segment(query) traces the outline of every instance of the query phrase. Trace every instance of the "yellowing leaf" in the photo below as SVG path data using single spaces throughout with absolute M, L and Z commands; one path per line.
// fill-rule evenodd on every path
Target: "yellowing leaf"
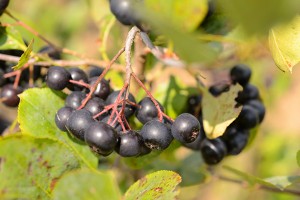
M 287 24 L 282 24 L 284 25 L 277 26 L 270 30 L 269 37 L 269 46 L 275 62 L 278 67 L 285 72 L 285 71 L 289 71 L 292 72 L 292 68 L 300 61 L 300 16 L 296 16 L 294 19 Z
M 30 59 L 30 55 L 33 49 L 33 46 L 34 40 L 33 38 L 25 51 L 21 56 L 19 61 L 13 68 L 14 70 L 18 70 L 24 66 L 28 61 Z
M 211 95 L 207 89 L 203 88 L 203 98 L 202 102 L 203 122 L 205 132 L 207 137 L 211 139 L 216 138 L 222 135 L 229 124 L 230 124 L 234 121 L 241 111 L 242 107 L 235 108 L 236 103 L 234 99 L 236 98 L 238 91 L 242 90 L 241 86 L 237 84 L 237 85 L 232 86 L 228 92 L 222 93 L 219 97 L 215 97 Z

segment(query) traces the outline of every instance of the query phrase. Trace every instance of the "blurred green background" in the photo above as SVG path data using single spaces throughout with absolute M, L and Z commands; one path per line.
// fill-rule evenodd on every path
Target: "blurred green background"
M 299 175 L 300 171 L 296 159 L 296 154 L 300 147 L 299 143 L 300 125 L 300 73 L 300 67 L 295 67 L 292 75 L 280 71 L 275 65 L 269 52 L 266 38 L 263 34 L 259 39 L 251 37 L 242 38 L 238 44 L 224 43 L 222 59 L 200 68 L 208 78 L 203 82 L 212 83 L 221 71 L 226 71 L 233 63 L 242 62 L 250 65 L 253 71 L 251 82 L 259 87 L 264 102 L 267 108 L 267 112 L 265 120 L 257 132 L 257 136 L 251 145 L 239 155 L 228 157 L 214 170 L 218 173 L 231 175 L 221 167 L 227 165 L 261 178 L 266 178 L 276 176 Z M 100 52 L 105 26 L 112 19 L 107 0 L 39 0 L 23 1 L 11 0 L 8 10 L 20 19 L 28 24 L 57 45 L 65 47 L 97 59 L 103 59 Z M 291 200 L 300 198 L 292 195 L 274 193 L 220 180 L 213 177 L 208 177 L 205 182 L 181 187 L 179 199 L 211 200 L 240 199 L 258 199 Z M 116 22 L 113 26 L 107 45 L 107 53 L 110 58 L 114 55 L 124 42 L 128 28 L 122 26 Z M 195 153 L 180 147 L 176 152 L 175 158 L 182 166 L 191 164 L 191 160 L 183 161 L 187 157 L 193 155 L 193 162 L 201 162 L 200 153 Z M 24 38 L 29 41 L 33 38 L 32 34 L 22 28 L 19 28 Z M 45 43 L 36 37 L 34 47 L 36 51 Z M 192 169 L 197 171 L 196 175 L 201 180 L 201 175 L 200 171 L 205 169 L 205 165 L 198 168 Z M 5 15 L 1 19 L 1 23 L 15 23 Z M 155 164 L 159 170 L 164 168 L 164 162 L 159 161 Z M 210 27 L 222 22 L 223 18 L 221 20 L 204 25 Z M 225 27 L 227 29 L 234 27 L 234 20 Z M 224 26 L 220 29 L 214 33 L 220 34 L 224 32 Z M 143 173 L 154 171 L 156 168 L 147 168 Z M 231 34 L 231 38 L 240 39 L 240 35 Z M 253 13 L 256 18 L 250 19 L 252 23 L 260 19 Z M 253 27 L 250 23 L 251 32 L 258 27 Z M 300 185 L 296 185 L 292 187 L 299 190 Z M 172 160 L 166 167 L 172 166 Z M 259 4 L 265 1 L 254 1 Z M 268 26 L 263 26 L 262 32 Z M 249 20 L 245 18 L 246 25 Z M 235 19 L 233 14 L 230 19 Z M 227 0 L 228 4 L 233 3 Z M 234 13 L 239 17 L 239 13 Z

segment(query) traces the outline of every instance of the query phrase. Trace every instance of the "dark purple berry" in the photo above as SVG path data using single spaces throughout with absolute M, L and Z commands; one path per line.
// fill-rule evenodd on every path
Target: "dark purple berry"
M 261 101 L 257 100 L 254 99 L 254 100 L 247 101 L 245 104 L 246 105 L 248 105 L 252 107 L 258 112 L 259 122 L 260 123 L 262 122 L 265 116 L 265 114 L 266 110 L 264 105 L 263 105 Z
M 251 69 L 247 66 L 243 64 L 238 64 L 231 69 L 230 74 L 231 79 L 234 84 L 237 83 L 238 83 L 243 86 L 245 85 L 249 82 L 251 75 Z
M 200 148 L 201 153 L 204 160 L 206 164 L 212 165 L 216 164 L 222 161 L 222 159 L 226 156 L 227 152 L 227 150 L 224 142 L 219 138 L 218 138 L 211 140 L 210 140 L 206 138 L 202 141 Z
M 238 92 L 238 95 L 236 99 L 235 99 L 238 103 L 243 104 L 250 100 L 257 99 L 259 98 L 259 91 L 256 86 L 255 86 L 251 84 L 246 84 L 243 88 L 243 90 Z
M 66 100 L 65 101 L 65 105 L 72 108 L 76 109 L 81 106 L 82 101 L 86 98 L 86 94 L 82 92 L 78 91 L 75 91 L 73 92 L 67 96 Z
M 98 97 L 94 97 L 90 99 L 87 103 L 84 108 L 85 109 L 92 113 L 93 116 L 99 113 L 104 110 L 104 109 L 106 105 L 105 101 L 102 99 Z
M 0 15 L 2 15 L 2 14 L 8 6 L 9 4 L 9 0 L 0 0 Z
M 99 67 L 91 67 L 90 72 L 89 70 L 89 75 L 90 79 L 92 77 L 99 77 L 102 73 L 104 70 L 103 68 Z
M 171 143 L 173 139 L 170 128 L 168 128 L 168 126 L 156 120 L 152 120 L 152 121 L 147 122 L 142 128 L 140 132 L 141 136 L 142 136 L 146 146 L 151 149 L 154 150 L 163 150 L 167 148 Z
M 145 124 L 145 123 L 154 119 L 158 119 L 158 111 L 155 105 L 151 99 L 152 98 L 146 97 L 142 99 L 138 104 L 139 105 L 136 109 L 136 113 L 135 114 L 137 118 L 141 123 Z M 161 104 L 158 102 L 160 108 L 164 113 L 164 110 Z
M 105 123 L 101 122 L 94 122 L 90 124 L 88 128 L 85 132 L 85 141 L 94 153 L 99 154 L 97 155 L 107 156 L 112 153 L 117 143 L 118 134 L 117 133 L 113 128 Z
M 200 150 L 200 146 L 204 138 L 206 138 L 205 133 L 202 127 L 200 130 L 200 132 L 195 140 L 196 141 L 194 141 L 190 143 L 183 143 L 183 147 L 184 146 L 190 149 L 195 150 L 195 151 Z
M 244 129 L 249 129 L 253 128 L 257 125 L 259 124 L 259 114 L 256 109 L 249 105 L 244 105 L 239 115 L 236 120 L 236 122 L 238 125 L 240 127 Z
M 68 84 L 71 77 L 70 73 L 65 69 L 61 67 L 55 67 L 55 66 L 49 68 L 47 73 L 46 82 L 49 88 L 56 90 L 61 90 L 65 88 Z
M 57 112 L 55 116 L 55 122 L 57 126 L 61 131 L 65 131 L 65 132 L 67 131 L 66 126 L 67 121 L 71 114 L 74 110 L 73 108 L 69 107 L 64 107 L 60 108 Z
M 113 92 L 107 97 L 106 102 L 107 105 L 114 104 L 116 101 L 120 92 L 119 90 Z M 125 108 L 124 113 L 126 117 L 127 118 L 128 118 L 132 115 L 133 115 L 136 109 L 137 108 L 133 105 L 126 103 L 126 104 Z M 129 101 L 133 103 L 136 103 L 134 96 L 130 93 L 129 92 L 128 99 Z M 122 106 L 122 103 L 118 105 L 118 111 L 120 111 Z M 124 98 L 125 94 L 123 93 L 120 98 L 119 100 L 122 100 Z
M 182 143 L 190 143 L 196 140 L 196 139 L 200 133 L 200 123 L 197 118 L 192 115 L 188 113 L 183 113 L 176 118 L 171 127 L 171 132 L 174 138 L 181 142 Z
M 110 86 L 109 81 L 108 81 L 104 79 L 102 79 L 100 83 L 97 86 L 95 92 L 94 90 L 94 95 L 101 98 L 105 100 L 108 96 L 110 94 L 111 90 Z M 98 78 L 99 77 L 92 77 L 93 78 L 90 78 L 89 83 L 92 87 L 93 86 Z
M 119 135 L 118 142 L 115 149 L 116 152 L 123 157 L 131 157 L 138 156 L 141 152 L 141 148 L 142 138 L 137 132 L 133 131 L 130 131 L 126 132 L 121 132 Z
M 201 94 L 197 95 L 192 95 L 188 97 L 187 106 L 188 106 L 187 111 L 189 113 L 194 115 L 198 115 L 201 108 L 201 104 L 202 96 Z
M 223 84 L 218 84 L 210 86 L 209 89 L 208 89 L 211 94 L 216 97 L 220 95 L 225 92 L 228 92 L 230 88 L 230 85 L 226 83 L 221 83 Z
M 12 107 L 17 107 L 20 101 L 20 97 L 19 99 L 18 94 L 19 94 L 23 91 L 22 88 L 19 87 L 15 88 L 14 87 L 12 84 L 8 84 L 4 86 L 3 87 L 0 93 L 0 98 L 3 99 L 2 103 L 7 106 Z
M 48 57 L 52 59 L 57 60 L 61 59 L 61 56 L 59 51 L 54 48 L 50 46 L 45 46 L 41 48 L 38 52 L 38 53 L 47 55 Z
M 68 70 L 71 75 L 71 80 L 78 81 L 82 81 L 86 83 L 88 82 L 88 78 L 86 74 L 82 69 L 76 68 L 69 68 Z M 69 89 L 73 91 L 80 91 L 85 88 L 82 86 L 71 83 L 70 83 L 67 85 L 68 89 Z
M 88 111 L 83 109 L 81 110 L 76 110 L 72 112 L 68 120 L 67 119 L 66 127 L 69 133 L 76 138 L 82 141 L 84 141 L 84 136 L 86 131 L 91 125 L 95 121 L 92 116 L 92 114 Z

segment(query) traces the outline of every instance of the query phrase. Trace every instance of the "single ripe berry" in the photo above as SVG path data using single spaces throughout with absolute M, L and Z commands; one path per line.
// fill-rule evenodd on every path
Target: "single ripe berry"
M 37 52 L 40 54 L 44 54 L 48 56 L 48 57 L 52 59 L 57 60 L 61 59 L 61 57 L 60 52 L 56 49 L 50 46 L 44 46 Z
M 65 88 L 68 84 L 71 77 L 70 73 L 65 69 L 61 67 L 57 67 L 55 66 L 49 68 L 47 73 L 46 82 L 49 88 L 56 90 L 61 90 Z
M 57 126 L 61 131 L 65 131 L 66 132 L 67 130 L 66 125 L 67 121 L 69 118 L 71 114 L 74 110 L 73 108 L 69 107 L 63 107 L 61 108 L 57 111 L 57 112 L 55 116 L 55 122 Z
M 192 115 L 188 113 L 183 113 L 176 118 L 171 127 L 171 132 L 174 138 L 181 142 L 182 143 L 190 143 L 196 140 L 197 137 L 200 133 L 200 123 L 197 118 Z
M 107 156 L 112 153 L 117 143 L 118 134 L 117 133 L 113 128 L 105 123 L 101 122 L 94 122 L 89 125 L 89 126 L 85 133 L 84 137 L 85 141 L 94 153 L 99 154 L 97 155 Z
M 243 86 L 245 85 L 249 82 L 251 75 L 251 69 L 247 66 L 243 64 L 238 64 L 231 69 L 230 74 L 231 79 L 234 84 L 238 83 Z
M 66 126 L 67 129 L 70 134 L 76 138 L 82 141 L 84 141 L 84 136 L 86 131 L 95 120 L 93 119 L 92 114 L 88 111 L 83 109 L 81 110 L 76 110 L 73 112 L 72 113 L 67 121 Z
M 244 105 L 239 115 L 236 120 L 236 122 L 238 125 L 240 127 L 244 129 L 249 129 L 254 128 L 257 124 L 258 126 L 259 120 L 259 114 L 256 109 L 249 105 Z
M 89 78 L 95 77 L 99 77 L 102 73 L 104 70 L 103 68 L 94 66 L 92 67 L 90 68 L 92 69 L 90 69 L 88 74 Z
M 124 25 L 138 25 L 139 23 L 138 19 L 137 14 L 134 10 L 134 6 L 135 7 L 137 2 L 139 2 L 139 0 L 110 0 L 110 7 L 111 11 L 115 16 L 118 20 L 120 22 Z
M 260 124 L 263 120 L 265 115 L 266 110 L 264 105 L 263 105 L 261 101 L 255 99 L 253 100 L 247 101 L 245 105 L 248 105 L 252 107 L 258 112 L 259 122 Z
M 116 152 L 123 157 L 131 157 L 138 156 L 141 152 L 142 137 L 135 131 L 129 130 L 131 131 L 125 132 L 121 132 L 119 135 L 118 142 L 115 149 Z
M 76 109 L 80 106 L 83 100 L 85 99 L 86 95 L 86 94 L 79 91 L 75 91 L 73 92 L 67 96 L 67 97 L 65 101 L 65 106 L 66 106 Z
M 142 136 L 146 146 L 151 149 L 154 150 L 163 150 L 167 148 L 171 143 L 173 139 L 170 128 L 168 128 L 168 126 L 156 120 L 152 120 L 148 122 L 142 127 L 142 128 L 140 132 L 141 136 Z
M 6 84 L 2 89 L 0 93 L 0 98 L 3 99 L 2 103 L 7 106 L 12 107 L 17 107 L 20 101 L 20 97 L 19 99 L 18 95 L 19 94 L 23 91 L 22 88 L 19 87 L 15 88 L 14 87 L 12 84 Z
M 8 6 L 9 4 L 9 0 L 0 0 L 0 15 L 2 15 L 2 14 Z
M 257 99 L 259 98 L 259 91 L 256 86 L 255 86 L 251 84 L 247 84 L 243 86 L 243 91 L 238 92 L 238 95 L 236 99 L 235 99 L 237 103 L 243 104 L 250 100 Z
M 97 86 L 95 92 L 94 90 L 94 95 L 103 99 L 104 101 L 107 98 L 111 91 L 110 85 L 108 80 L 102 79 L 100 83 Z M 92 87 L 94 85 L 98 78 L 99 77 L 92 77 L 93 78 L 90 78 L 89 83 Z
M 108 97 L 107 96 L 106 103 L 108 105 L 113 104 L 117 101 L 120 90 L 112 92 Z M 126 103 L 124 113 L 126 117 L 127 118 L 134 114 L 136 107 L 130 104 Z M 129 101 L 133 103 L 136 103 L 134 96 L 130 93 L 129 92 L 128 99 Z M 120 100 L 124 99 L 125 95 L 125 93 L 122 93 L 121 97 L 118 99 Z M 120 111 L 122 106 L 122 104 L 121 102 L 118 106 L 118 111 Z
M 145 123 L 154 119 L 158 119 L 158 111 L 153 101 L 148 97 L 144 97 L 138 104 L 139 106 L 137 107 L 136 112 L 135 114 L 137 118 L 141 123 L 145 124 Z M 164 110 L 161 104 L 158 101 L 158 104 L 163 113 L 164 111 Z
M 1 69 L 0 70 L 0 86 L 2 86 L 6 83 L 6 79 L 4 77 L 5 72 Z
M 225 144 L 220 138 L 215 138 L 217 139 L 210 140 L 206 138 L 202 142 L 200 148 L 201 153 L 204 160 L 207 164 L 212 165 L 216 164 L 222 161 L 222 159 L 226 156 L 227 152 L 227 150 Z
M 102 99 L 98 97 L 94 97 L 90 99 L 87 103 L 84 108 L 85 109 L 92 113 L 93 116 L 99 113 L 104 110 L 104 109 L 106 105 L 105 101 Z
M 220 95 L 225 92 L 228 92 L 230 88 L 230 85 L 226 83 L 221 83 L 223 84 L 218 84 L 210 86 L 209 89 L 208 89 L 211 94 L 216 97 Z
M 249 137 L 249 131 L 245 129 L 239 129 L 238 127 L 234 126 L 229 126 L 224 133 L 221 138 L 225 143 L 227 148 L 227 153 L 230 155 L 238 155 L 244 149 L 247 144 Z
M 75 81 L 84 81 L 82 82 L 86 83 L 88 82 L 88 78 L 86 74 L 82 69 L 76 68 L 69 68 L 68 70 L 71 75 L 71 79 Z M 67 85 L 68 89 L 69 89 L 73 91 L 80 91 L 85 87 L 71 83 L 70 83 Z

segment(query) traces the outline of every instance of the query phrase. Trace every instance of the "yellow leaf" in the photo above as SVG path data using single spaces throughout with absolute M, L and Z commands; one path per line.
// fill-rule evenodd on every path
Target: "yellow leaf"
M 277 26 L 270 30 L 269 37 L 269 46 L 274 60 L 276 64 L 281 70 L 285 72 L 288 71 L 292 72 L 292 68 L 297 64 L 300 62 L 300 16 L 296 16 L 293 20 L 286 24 L 280 25 Z
M 217 97 L 212 96 L 208 90 L 204 88 L 203 91 L 202 109 L 203 115 L 203 124 L 206 135 L 209 139 L 213 139 L 223 135 L 226 129 L 237 117 L 241 111 L 242 107 L 235 108 L 236 103 L 235 98 L 237 97 L 237 93 L 243 89 L 240 85 L 236 84 L 236 85 L 231 86 L 229 91 L 224 93 Z

